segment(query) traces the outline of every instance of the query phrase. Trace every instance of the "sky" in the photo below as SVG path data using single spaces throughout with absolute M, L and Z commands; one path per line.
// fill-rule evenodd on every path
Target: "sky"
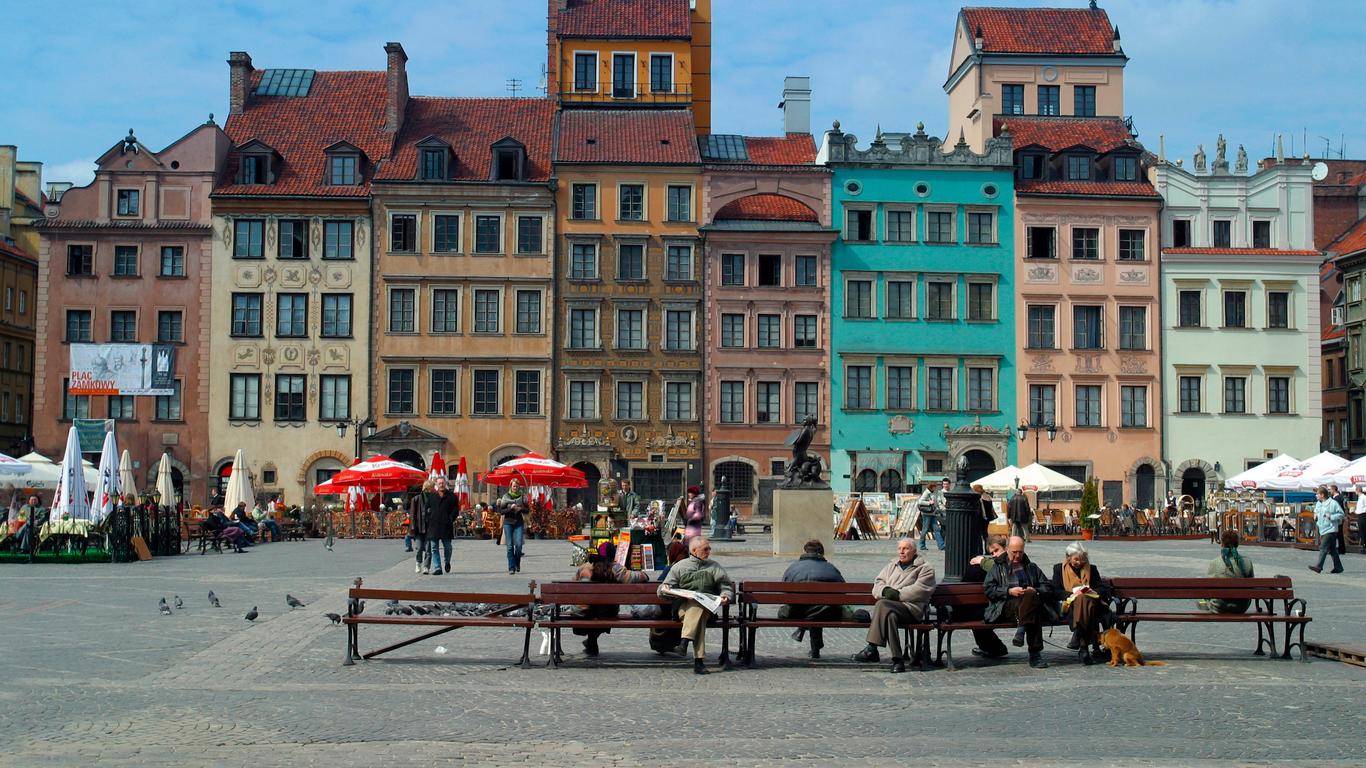
M 545 0 L 440 0 L 434 3 L 334 0 L 325 3 L 270 0 L 111 3 L 76 0 L 60 3 L 16 3 L 7 9 L 7 44 L 0 48 L 0 64 L 9 75 L 0 94 L 0 144 L 16 144 L 20 159 L 44 162 L 44 181 L 89 182 L 94 160 L 133 128 L 144 145 L 159 150 L 214 114 L 220 125 L 227 116 L 228 51 L 246 50 L 257 68 L 384 69 L 384 42 L 398 40 L 406 49 L 411 94 L 446 96 L 507 96 L 507 80 L 520 79 L 522 96 L 536 93 L 545 57 Z M 1168 157 L 1190 157 L 1200 142 L 1212 156 L 1216 135 L 1225 134 L 1231 157 L 1243 143 L 1253 160 L 1271 154 L 1276 133 L 1284 133 L 1287 153 L 1325 156 L 1326 136 L 1334 158 L 1345 142 L 1346 157 L 1366 158 L 1366 101 L 1355 73 L 1366 71 L 1366 7 L 1358 0 L 1112 0 L 1100 3 L 1120 30 L 1129 62 L 1125 71 L 1126 107 L 1142 142 L 1156 152 L 1159 134 L 1165 135 Z M 877 128 L 912 131 L 918 121 L 942 137 L 948 119 L 944 83 L 959 2 L 932 0 L 713 0 L 713 131 L 767 136 L 782 132 L 779 104 L 784 75 L 811 76 L 813 129 L 818 135 L 836 119 L 865 145 Z M 972 0 L 981 5 L 1085 7 L 1086 0 Z

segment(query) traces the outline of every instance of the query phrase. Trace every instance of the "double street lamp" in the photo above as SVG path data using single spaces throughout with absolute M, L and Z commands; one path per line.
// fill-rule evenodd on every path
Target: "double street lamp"
M 1050 442 L 1055 441 L 1057 434 L 1057 429 L 1056 425 L 1052 423 L 1042 424 L 1033 424 L 1026 422 L 1022 422 L 1017 429 L 1017 435 L 1020 442 L 1024 442 L 1032 430 L 1035 443 L 1035 458 L 1036 464 L 1040 459 L 1039 451 L 1040 449 L 1040 432 L 1046 432 Z
M 363 447 L 362 442 L 364 438 L 373 437 L 376 431 L 377 426 L 372 418 L 367 416 L 363 418 L 354 418 L 336 422 L 337 433 L 339 438 L 345 438 L 349 426 L 354 428 L 355 438 L 354 456 L 358 459 L 363 459 Z

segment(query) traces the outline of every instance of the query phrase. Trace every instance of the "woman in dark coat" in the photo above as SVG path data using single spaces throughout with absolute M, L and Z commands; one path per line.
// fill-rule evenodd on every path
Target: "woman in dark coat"
M 1090 646 L 1097 644 L 1101 628 L 1110 624 L 1110 585 L 1102 580 L 1097 568 L 1089 563 L 1089 554 L 1081 542 L 1073 542 L 1065 549 L 1065 561 L 1055 565 L 1051 579 L 1055 592 L 1063 598 L 1062 614 L 1068 621 L 1073 633 L 1067 647 L 1078 651 L 1083 664 L 1089 665 L 1094 662 Z
M 434 482 L 434 491 L 424 494 L 424 503 L 426 507 L 425 525 L 430 554 L 431 575 L 440 575 L 442 571 L 441 548 L 445 553 L 444 572 L 449 573 L 451 568 L 452 542 L 455 518 L 458 511 L 458 503 L 456 495 L 450 491 L 445 477 L 438 477 Z M 424 567 L 423 574 L 428 572 Z
M 422 573 L 424 566 L 430 568 L 430 555 L 426 533 L 426 510 L 425 495 L 433 490 L 433 480 L 425 481 L 420 492 L 414 495 L 409 499 L 407 512 L 410 523 L 409 534 L 412 542 L 415 546 L 415 573 Z

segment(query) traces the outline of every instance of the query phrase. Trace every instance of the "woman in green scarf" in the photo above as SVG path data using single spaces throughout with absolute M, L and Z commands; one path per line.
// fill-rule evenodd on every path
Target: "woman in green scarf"
M 1220 556 L 1209 564 L 1207 575 L 1214 578 L 1252 578 L 1254 574 L 1252 561 L 1241 556 L 1238 549 L 1240 539 L 1239 531 L 1232 529 L 1222 531 L 1220 539 L 1221 547 Z M 1245 613 L 1250 605 L 1249 600 L 1216 599 L 1199 600 L 1198 605 L 1203 610 L 1214 613 Z
M 522 489 L 520 479 L 513 478 L 508 490 L 498 501 L 496 507 L 498 513 L 502 516 L 503 530 L 503 540 L 506 546 L 508 571 L 509 575 L 520 572 L 525 529 L 524 518 L 529 512 L 529 499 Z

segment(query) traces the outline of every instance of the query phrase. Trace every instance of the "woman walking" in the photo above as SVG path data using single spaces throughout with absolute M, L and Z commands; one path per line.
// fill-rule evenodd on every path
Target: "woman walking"
M 408 515 L 410 523 L 409 534 L 411 540 L 407 551 L 415 551 L 415 573 L 422 573 L 425 567 L 430 568 L 430 554 L 426 534 L 426 495 L 432 491 L 434 486 L 433 481 L 428 479 L 423 484 L 420 492 L 411 497 L 408 504 Z
M 1320 536 L 1319 557 L 1317 564 L 1308 568 L 1315 573 L 1321 573 L 1326 558 L 1331 556 L 1334 568 L 1329 572 L 1335 574 L 1343 572 L 1338 550 L 1338 540 L 1341 535 L 1340 530 L 1345 514 L 1340 505 L 1330 497 L 1327 489 L 1320 486 L 1317 490 L 1317 501 L 1314 508 L 1314 514 Z
M 529 513 L 529 502 L 519 479 L 513 477 L 507 492 L 497 501 L 497 511 L 502 516 L 503 540 L 506 547 L 508 572 L 510 576 L 519 572 L 523 551 L 525 528 L 525 515 Z

